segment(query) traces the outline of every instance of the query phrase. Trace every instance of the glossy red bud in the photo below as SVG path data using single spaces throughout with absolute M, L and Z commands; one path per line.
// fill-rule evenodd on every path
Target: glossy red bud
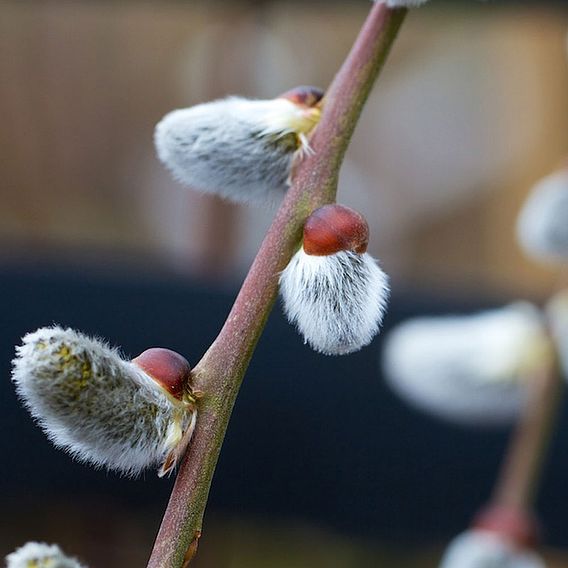
M 509 507 L 502 505 L 493 505 L 482 509 L 475 519 L 473 526 L 474 528 L 488 531 L 501 536 L 515 546 L 522 549 L 527 548 L 532 549 L 538 544 L 540 532 L 539 524 L 535 517 L 528 512 L 519 508 Z
M 310 108 L 315 106 L 320 102 L 324 95 L 324 91 L 316 87 L 310 86 L 299 86 L 288 91 L 277 97 L 289 100 L 298 105 Z
M 327 256 L 342 251 L 351 251 L 361 254 L 366 252 L 369 238 L 369 228 L 366 220 L 361 214 L 348 207 L 337 204 L 330 204 L 315 210 L 308 218 L 304 227 L 304 241 L 303 246 L 306 254 L 317 256 Z
M 190 380 L 191 368 L 189 362 L 181 355 L 171 350 L 164 348 L 149 348 L 131 361 L 155 380 L 171 395 L 176 398 L 181 400 Z

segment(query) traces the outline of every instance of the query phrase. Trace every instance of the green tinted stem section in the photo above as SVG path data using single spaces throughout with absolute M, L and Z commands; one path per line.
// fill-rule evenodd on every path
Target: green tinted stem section
M 205 394 L 199 402 L 199 415 L 192 441 L 181 465 L 148 566 L 152 568 L 179 568 L 188 565 L 195 552 L 201 531 L 202 521 L 212 479 L 229 420 L 239 389 L 253 352 L 277 296 L 279 274 L 286 266 L 299 245 L 303 223 L 313 209 L 335 201 L 339 169 L 360 114 L 406 14 L 407 9 L 390 9 L 382 2 L 376 2 L 373 7 L 351 51 L 329 88 L 324 99 L 321 119 L 310 140 L 313 153 L 298 162 L 293 182 L 262 244 L 221 332 L 194 370 L 194 388 Z

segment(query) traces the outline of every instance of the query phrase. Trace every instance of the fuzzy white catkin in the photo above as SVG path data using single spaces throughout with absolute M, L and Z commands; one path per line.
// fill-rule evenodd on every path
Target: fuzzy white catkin
M 6 568 L 86 568 L 75 559 L 67 556 L 63 553 L 59 546 L 54 544 L 50 545 L 44 543 L 32 542 L 28 542 L 6 557 Z
M 292 161 L 296 150 L 307 149 L 305 136 L 316 123 L 319 110 L 305 109 L 289 100 L 281 98 L 270 100 L 248 100 L 237 96 L 170 112 L 156 126 L 154 139 L 158 157 L 177 180 L 200 192 L 211 193 L 238 202 L 269 202 L 280 198 L 288 187 Z
M 66 450 L 79 460 L 134 476 L 143 469 L 160 463 L 177 444 L 192 418 L 183 405 L 169 396 L 152 378 L 135 365 L 121 358 L 118 352 L 101 342 L 69 329 L 52 327 L 40 329 L 25 336 L 14 360 L 12 377 L 19 395 L 33 416 L 54 444 Z
M 449 546 L 445 553 L 439 568 L 545 568 L 545 564 L 534 552 L 526 550 L 518 550 L 497 535 L 483 530 L 469 530 L 455 538 Z
M 523 380 L 544 356 L 548 356 L 547 343 L 541 316 L 537 308 L 525 302 L 517 302 L 502 308 L 468 316 L 422 317 L 406 321 L 393 329 L 387 338 L 382 355 L 382 363 L 386 381 L 397 394 L 411 405 L 444 419 L 468 425 L 498 425 L 513 422 L 527 398 Z
M 528 197 L 517 220 L 517 236 L 520 244 L 527 254 L 538 261 L 568 263 L 568 170 L 562 170 L 545 178 L 535 185 Z
M 369 254 L 357 254 L 353 252 L 343 251 L 327 256 L 308 255 L 300 248 L 280 276 L 280 287 L 284 310 L 290 322 L 295 324 L 307 343 L 315 350 L 328 355 L 340 355 L 357 351 L 369 344 L 378 331 L 385 312 L 389 293 L 388 278 Z

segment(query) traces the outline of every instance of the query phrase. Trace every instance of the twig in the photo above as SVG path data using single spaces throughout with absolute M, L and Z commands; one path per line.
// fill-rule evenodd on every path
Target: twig
M 517 425 L 507 452 L 493 496 L 493 503 L 506 508 L 521 511 L 531 511 L 542 472 L 546 454 L 550 441 L 561 398 L 563 383 L 557 361 L 551 356 L 551 361 L 540 369 L 538 374 L 530 378 L 528 399 Z
M 298 245 L 304 221 L 313 209 L 335 200 L 339 168 L 363 106 L 379 73 L 406 14 L 406 9 L 390 9 L 382 2 L 376 2 L 373 7 L 351 51 L 327 92 L 321 120 L 310 141 L 314 154 L 306 157 L 298 164 L 293 183 L 271 226 L 220 334 L 194 370 L 194 388 L 205 393 L 200 401 L 198 422 L 190 447 L 183 460 L 148 564 L 148 568 L 178 568 L 188 565 L 196 551 L 211 482 L 228 423 L 244 374 L 277 295 L 278 275 L 286 266 Z

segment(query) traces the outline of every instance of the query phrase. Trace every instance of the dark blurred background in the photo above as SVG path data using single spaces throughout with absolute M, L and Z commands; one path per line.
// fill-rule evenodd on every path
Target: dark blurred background
M 272 97 L 299 83 L 326 86 L 351 45 L 368 8 L 368 2 L 204 2 L 0 1 L 0 199 L 0 352 L 2 417 L 0 487 L 2 503 L 1 556 L 30 539 L 57 542 L 95 568 L 145 566 L 173 480 L 158 480 L 152 471 L 139 480 L 126 480 L 75 463 L 51 446 L 16 400 L 9 378 L 14 347 L 24 333 L 53 322 L 107 338 L 132 356 L 153 345 L 169 346 L 196 362 L 217 333 L 275 210 L 242 208 L 189 192 L 172 181 L 153 155 L 152 134 L 155 123 L 171 109 L 230 94 Z M 542 302 L 559 282 L 558 272 L 525 261 L 514 240 L 514 221 L 531 184 L 557 167 L 568 154 L 568 65 L 564 51 L 568 12 L 561 2 L 434 2 L 410 15 L 356 132 L 342 174 L 340 201 L 366 212 L 371 228 L 371 250 L 392 278 L 393 296 L 385 330 L 407 316 L 474 310 L 522 297 Z M 311 352 L 275 308 L 239 396 L 214 482 L 196 568 L 359 568 L 368 567 L 435 568 L 444 543 L 466 527 L 473 513 L 487 499 L 509 432 L 473 431 L 439 422 L 406 407 L 382 383 L 379 367 L 381 337 L 359 354 L 330 359 Z M 567 566 L 566 489 L 568 417 L 561 417 L 539 501 L 550 567 Z

